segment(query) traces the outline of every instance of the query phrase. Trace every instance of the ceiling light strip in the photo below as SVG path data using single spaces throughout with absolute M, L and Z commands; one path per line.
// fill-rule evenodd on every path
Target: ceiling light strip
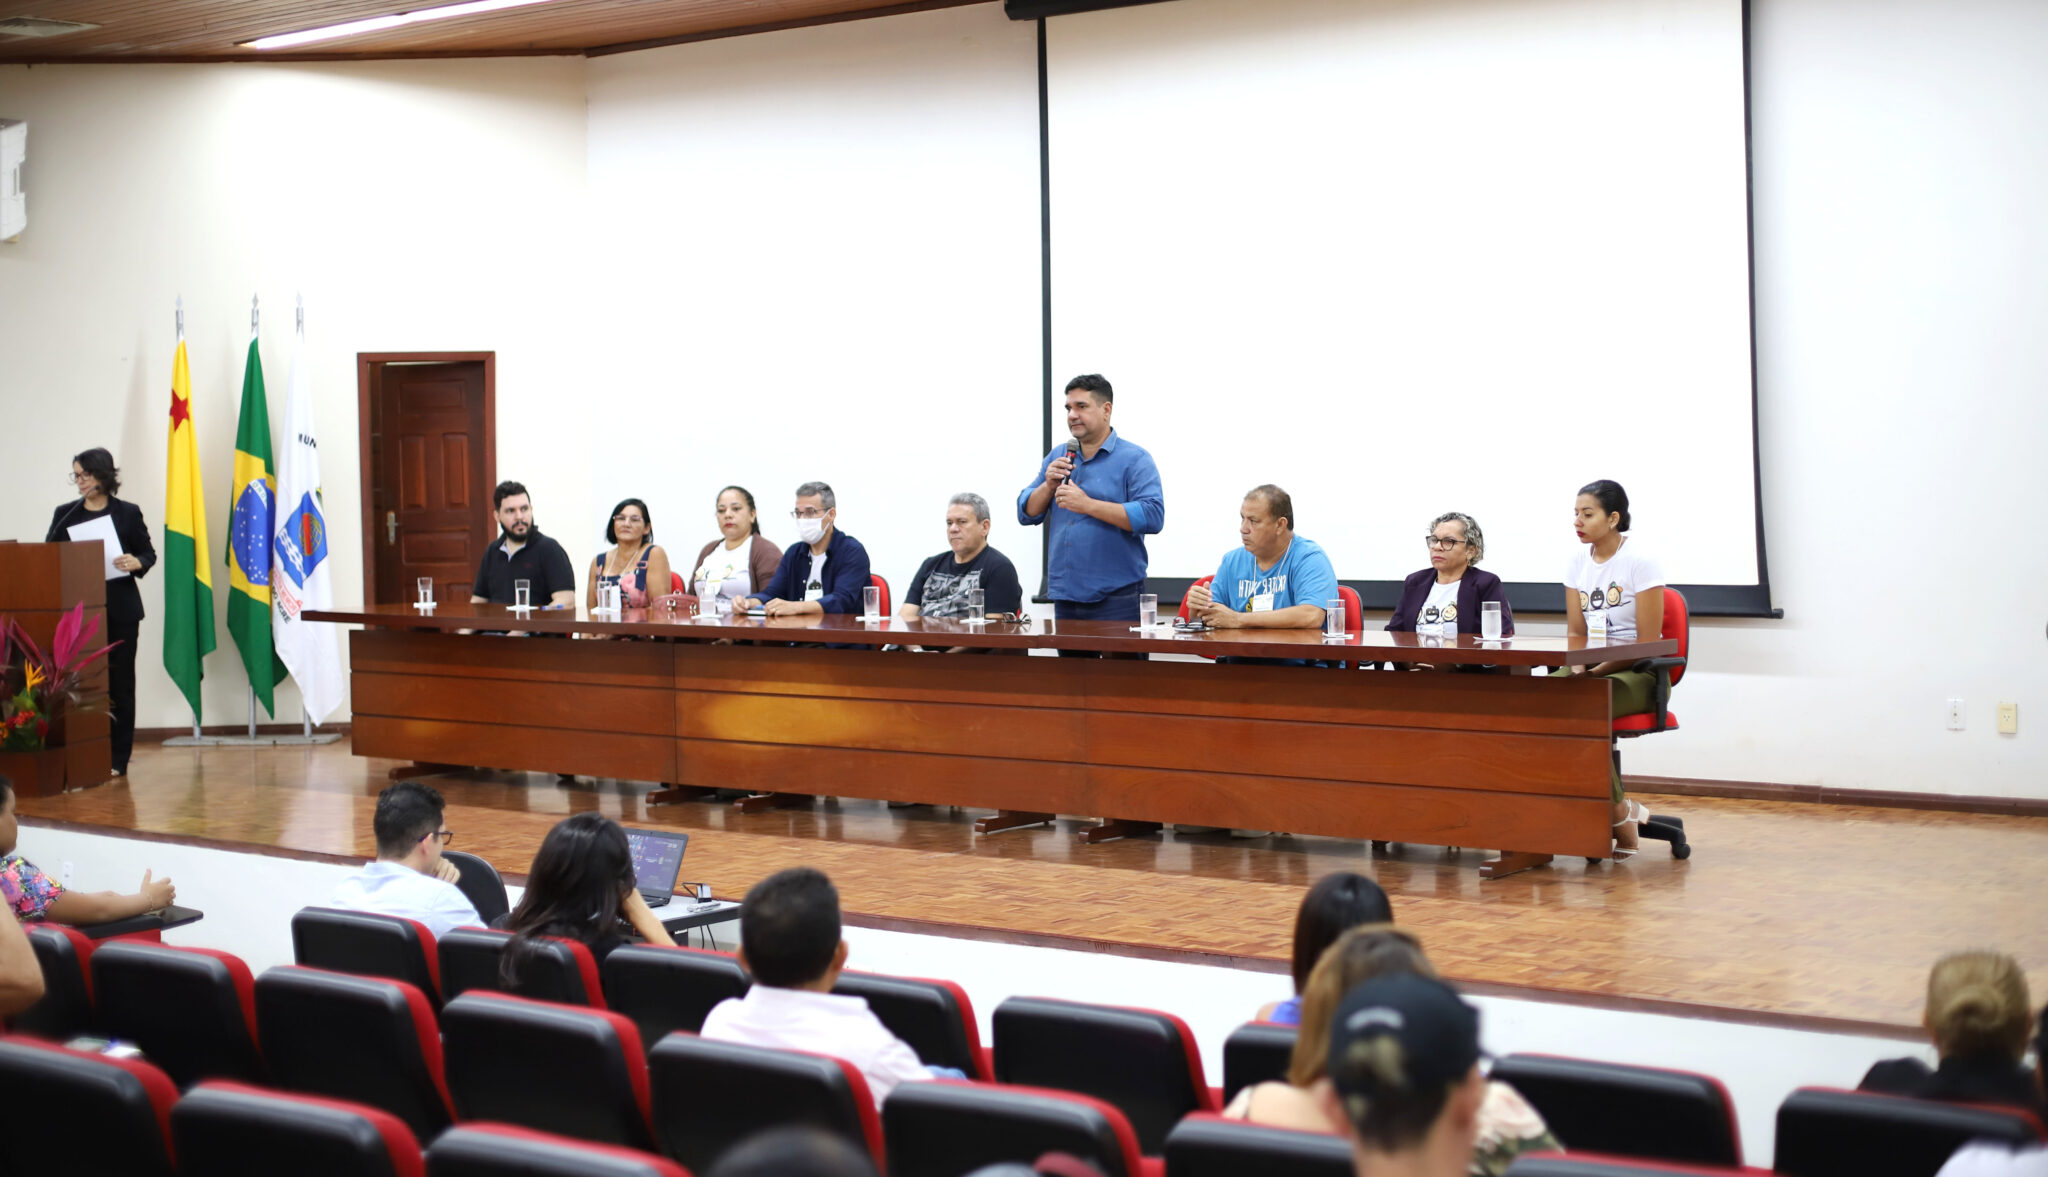
M 473 15 L 549 2 L 552 0 L 467 0 L 467 2 L 370 18 L 296 32 L 264 37 L 241 43 L 242 47 L 261 50 L 281 49 L 390 29 L 423 22 Z

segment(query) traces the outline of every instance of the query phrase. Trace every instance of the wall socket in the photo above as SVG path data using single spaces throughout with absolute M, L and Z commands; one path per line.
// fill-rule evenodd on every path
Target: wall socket
M 66 860 L 60 863 L 59 878 L 60 884 L 67 888 L 73 886 L 74 866 L 73 862 Z
M 1998 730 L 2000 734 L 2017 734 L 2018 712 L 2017 704 L 2009 702 L 2000 702 L 1997 709 Z
M 1953 731 L 1963 731 L 1966 726 L 1964 704 L 1964 699 L 1951 697 L 1947 701 L 1947 729 Z

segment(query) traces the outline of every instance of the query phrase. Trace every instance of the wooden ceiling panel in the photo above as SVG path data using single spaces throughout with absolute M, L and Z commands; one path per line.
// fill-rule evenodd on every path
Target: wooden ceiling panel
M 0 0 L 0 19 L 28 17 L 93 24 L 99 28 L 41 38 L 0 37 L 0 63 L 312 60 L 524 54 L 599 54 L 668 43 L 962 5 L 976 0 L 551 0 L 525 7 L 422 23 L 269 53 L 240 47 L 241 41 L 440 5 L 456 0 Z

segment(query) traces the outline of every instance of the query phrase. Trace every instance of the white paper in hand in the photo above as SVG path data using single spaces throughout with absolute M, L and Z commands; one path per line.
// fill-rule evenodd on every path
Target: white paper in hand
M 98 541 L 102 543 L 105 566 L 104 575 L 107 580 L 128 576 L 130 574 L 115 567 L 114 560 L 123 554 L 111 515 L 107 515 L 68 527 L 67 531 L 74 542 Z

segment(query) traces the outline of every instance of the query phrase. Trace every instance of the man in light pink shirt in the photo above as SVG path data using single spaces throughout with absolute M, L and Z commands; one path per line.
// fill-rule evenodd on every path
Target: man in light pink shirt
M 811 868 L 794 868 L 776 873 L 752 887 L 742 904 L 740 962 L 752 975 L 754 984 L 744 998 L 723 1000 L 706 1018 L 701 1033 L 704 1038 L 833 1056 L 852 1064 L 862 1072 L 878 1108 L 898 1083 L 934 1077 L 909 1046 L 892 1034 L 871 1011 L 864 999 L 831 993 L 847 958 L 837 890 L 823 873 Z

